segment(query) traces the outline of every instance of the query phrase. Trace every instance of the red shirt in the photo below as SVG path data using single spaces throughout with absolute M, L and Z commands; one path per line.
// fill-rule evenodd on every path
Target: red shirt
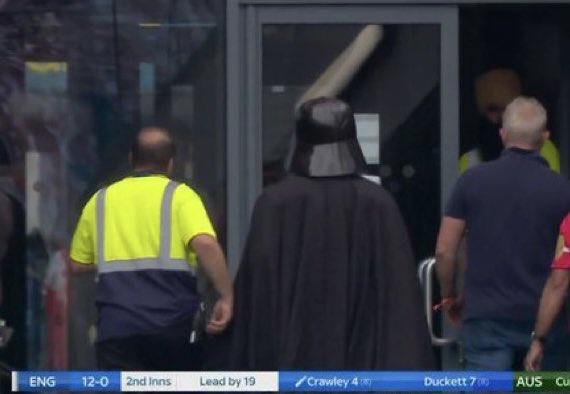
M 565 216 L 560 226 L 560 234 L 564 239 L 564 246 L 562 254 L 557 258 L 555 258 L 551 266 L 552 269 L 570 269 L 570 213 Z

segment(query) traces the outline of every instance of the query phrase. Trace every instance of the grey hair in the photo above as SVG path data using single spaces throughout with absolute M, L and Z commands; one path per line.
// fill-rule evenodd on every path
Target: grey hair
M 536 99 L 532 97 L 519 96 L 512 101 L 506 108 L 502 116 L 503 128 L 508 132 L 511 142 L 521 142 L 536 145 L 541 141 L 541 134 L 546 129 L 547 121 L 547 112 L 541 103 Z

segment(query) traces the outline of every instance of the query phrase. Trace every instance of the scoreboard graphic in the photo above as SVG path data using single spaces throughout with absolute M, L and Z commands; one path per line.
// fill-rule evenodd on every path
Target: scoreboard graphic
M 125 372 L 111 371 L 24 371 L 12 373 L 12 391 L 17 392 L 80 391 L 149 392 L 157 391 L 168 392 L 205 392 L 209 391 L 240 392 L 318 391 L 337 392 L 359 391 L 374 392 L 431 392 L 509 391 L 518 392 L 549 391 L 570 392 L 570 372 L 516 372 L 476 371 L 293 371 L 267 372 Z

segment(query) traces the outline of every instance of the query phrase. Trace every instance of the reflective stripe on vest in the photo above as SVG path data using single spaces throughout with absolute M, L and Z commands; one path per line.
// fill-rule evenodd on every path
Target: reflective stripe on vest
M 149 270 L 184 271 L 194 274 L 194 270 L 185 259 L 176 259 L 170 258 L 171 232 L 172 204 L 174 192 L 179 183 L 170 180 L 166 186 L 162 199 L 160 215 L 159 254 L 157 258 L 137 258 L 107 261 L 104 257 L 104 237 L 105 215 L 105 202 L 107 187 L 100 190 L 96 198 L 96 222 L 97 244 L 97 265 L 99 274 L 115 272 L 123 272 Z

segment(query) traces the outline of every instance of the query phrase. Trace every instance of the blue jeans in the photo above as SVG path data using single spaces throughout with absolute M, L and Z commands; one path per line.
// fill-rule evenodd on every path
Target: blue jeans
M 465 361 L 465 370 L 524 370 L 523 361 L 530 344 L 530 338 L 534 325 L 534 321 L 524 322 L 519 322 L 503 320 L 467 320 L 463 324 L 460 336 L 462 342 Z M 547 370 L 567 370 L 567 363 L 569 346 L 567 329 L 564 324 L 556 324 L 552 329 L 546 341 L 542 369 Z

